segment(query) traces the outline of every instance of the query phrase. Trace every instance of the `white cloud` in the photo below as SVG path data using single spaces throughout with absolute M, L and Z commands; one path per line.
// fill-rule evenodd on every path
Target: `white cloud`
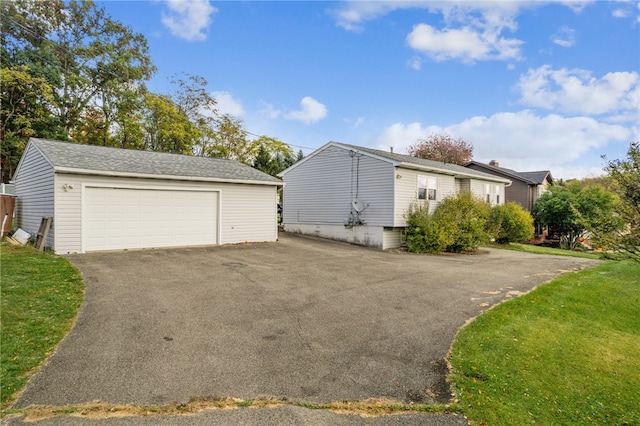
M 441 127 L 433 126 L 423 128 L 420 122 L 409 123 L 411 124 L 396 123 L 386 128 L 378 138 L 377 146 L 383 150 L 388 150 L 389 147 L 394 147 L 394 152 L 401 153 L 407 153 L 409 147 L 415 143 L 420 139 L 428 137 L 430 134 L 442 131 Z
M 522 9 L 542 7 L 549 2 L 539 1 L 400 1 L 395 0 L 377 1 L 364 1 L 353 0 L 344 2 L 338 9 L 333 10 L 337 25 L 351 31 L 363 31 L 365 23 L 397 10 L 406 9 L 424 9 L 429 13 L 442 15 L 445 23 L 441 29 L 421 22 L 407 35 L 407 41 L 410 47 L 438 61 L 457 59 L 467 62 L 473 62 L 481 60 L 491 60 L 522 59 L 521 47 L 524 41 L 504 36 L 505 31 L 515 32 L 518 27 L 516 19 Z M 590 1 L 577 1 L 568 0 L 559 2 L 578 14 Z M 574 43 L 567 33 L 556 39 L 558 43 Z M 419 70 L 419 63 L 412 61 L 410 65 Z
M 416 70 L 420 70 L 422 66 L 422 58 L 421 58 L 417 56 L 413 56 L 408 62 L 408 66 L 413 69 Z
M 336 9 L 332 11 L 336 19 L 336 24 L 341 27 L 349 31 L 362 31 L 364 22 L 383 16 L 392 11 L 398 9 L 416 7 L 428 8 L 426 4 L 414 1 L 347 1 L 342 5 L 340 9 Z
M 366 120 L 365 117 L 361 116 L 354 120 L 349 118 L 344 118 L 343 121 L 347 124 L 351 125 L 351 127 L 356 128 L 360 127 L 364 124 Z
M 628 18 L 635 18 L 636 22 L 640 22 L 640 14 L 636 14 L 640 11 L 640 2 L 632 0 L 618 0 L 616 3 L 617 8 L 612 11 L 612 17 L 621 19 Z
M 520 47 L 522 41 L 514 39 L 508 39 L 499 36 L 500 31 L 493 28 L 480 31 L 467 26 L 457 29 L 448 28 L 441 31 L 427 24 L 417 24 L 407 37 L 409 46 L 421 52 L 438 61 L 454 59 L 460 59 L 467 62 L 471 62 L 479 60 L 489 60 L 520 59 Z
M 223 114 L 228 114 L 236 117 L 240 117 L 244 114 L 244 110 L 242 106 L 241 102 L 233 98 L 232 94 L 226 91 L 218 91 L 210 93 L 217 102 L 216 106 L 219 112 Z
M 596 0 L 562 0 L 558 2 L 569 8 L 576 13 L 580 13 L 585 7 L 591 3 L 592 3 Z
M 162 22 L 170 31 L 175 36 L 190 41 L 202 41 L 206 39 L 206 35 L 205 31 L 212 21 L 211 15 L 216 13 L 217 9 L 210 4 L 208 0 L 167 0 L 166 3 L 168 9 L 168 13 L 162 13 Z
M 629 16 L 629 12 L 627 10 L 621 9 L 617 9 L 612 12 L 612 16 L 616 18 L 625 18 Z
M 562 26 L 555 34 L 551 36 L 551 40 L 556 44 L 566 48 L 571 47 L 575 44 L 575 30 L 570 28 L 566 26 Z
M 358 117 L 355 122 L 353 126 L 355 128 L 357 128 L 363 125 L 365 121 L 365 117 Z
M 271 120 L 276 119 L 282 115 L 282 110 L 270 103 L 263 102 L 264 106 L 265 107 L 260 110 L 260 115 L 263 117 Z
M 632 110 L 637 112 L 640 104 L 640 75 L 636 72 L 611 72 L 606 74 L 601 78 L 595 78 L 590 71 L 578 69 L 570 70 L 564 68 L 560 69 L 552 69 L 548 64 L 536 69 L 530 69 L 526 74 L 521 76 L 516 86 L 521 95 L 520 103 L 528 106 L 549 109 L 555 109 L 568 113 L 575 113 L 591 115 L 608 114 L 617 114 Z
M 285 119 L 300 121 L 306 124 L 312 124 L 317 122 L 326 117 L 328 113 L 327 107 L 315 99 L 307 96 L 302 99 L 300 103 L 301 106 L 301 110 L 288 112 L 288 113 L 284 115 Z
M 502 166 L 522 171 L 541 170 L 551 170 L 555 177 L 583 177 L 593 172 L 592 165 L 584 166 L 576 165 L 586 154 L 598 153 L 610 143 L 627 141 L 633 132 L 624 126 L 603 123 L 589 117 L 564 117 L 553 114 L 545 116 L 539 116 L 528 110 L 516 112 L 497 113 L 489 117 L 477 116 L 447 127 L 431 126 L 422 127 L 421 123 L 396 123 L 386 129 L 378 139 L 378 147 L 385 150 L 394 145 L 394 152 L 406 153 L 409 146 L 433 133 L 444 132 L 472 143 L 474 147 L 474 159 L 485 162 L 495 159 L 499 161 Z M 568 172 L 571 168 L 573 175 L 558 174 L 563 170 Z

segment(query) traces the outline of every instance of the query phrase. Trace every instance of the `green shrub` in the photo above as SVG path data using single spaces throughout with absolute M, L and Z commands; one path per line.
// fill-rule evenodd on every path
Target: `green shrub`
M 492 208 L 489 216 L 488 231 L 490 235 L 494 238 L 496 242 L 501 244 L 513 242 L 526 242 L 530 240 L 534 233 L 533 217 L 526 211 L 517 202 L 510 202 Z
M 488 220 L 490 209 L 488 204 L 476 198 L 469 192 L 452 197 L 445 198 L 434 213 L 429 215 L 428 204 L 413 204 L 405 216 L 408 224 L 406 232 L 405 245 L 409 251 L 426 253 L 451 252 L 462 252 L 476 249 L 487 240 L 486 224 Z
M 445 198 L 441 203 L 433 216 L 434 221 L 443 229 L 453 237 L 453 241 L 445 247 L 445 251 L 458 253 L 477 249 L 481 245 L 488 241 L 487 224 L 490 212 L 490 206 L 470 193 L 462 193 L 452 197 Z
M 437 223 L 429 213 L 428 203 L 414 203 L 409 209 L 405 216 L 408 224 L 406 231 L 405 245 L 409 251 L 421 253 L 436 253 L 444 251 L 447 246 L 454 241 L 450 233 Z

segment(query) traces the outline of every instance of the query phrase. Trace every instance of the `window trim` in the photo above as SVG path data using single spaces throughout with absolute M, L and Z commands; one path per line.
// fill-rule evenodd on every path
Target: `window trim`
M 433 201 L 437 201 L 438 193 L 438 178 L 436 177 L 425 175 L 417 175 L 417 200 Z

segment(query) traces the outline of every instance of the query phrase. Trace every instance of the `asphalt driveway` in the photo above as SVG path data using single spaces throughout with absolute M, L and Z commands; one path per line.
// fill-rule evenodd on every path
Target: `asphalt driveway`
M 84 254 L 69 257 L 83 273 L 87 286 L 86 298 L 74 329 L 31 382 L 14 407 L 26 407 L 32 404 L 58 406 L 99 401 L 114 404 L 159 405 L 174 402 L 186 402 L 193 397 L 233 397 L 247 400 L 268 397 L 315 403 L 376 398 L 406 402 L 445 402 L 450 398 L 444 359 L 457 331 L 465 322 L 496 303 L 525 292 L 559 274 L 595 265 L 596 261 L 489 249 L 484 254 L 430 256 L 381 251 L 346 244 L 283 234 L 278 242 L 213 247 Z

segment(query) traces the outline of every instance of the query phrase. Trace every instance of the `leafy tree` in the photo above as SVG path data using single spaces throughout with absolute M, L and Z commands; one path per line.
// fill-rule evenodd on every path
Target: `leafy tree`
M 207 147 L 207 155 L 215 157 L 233 159 L 248 165 L 254 165 L 261 148 L 267 153 L 263 153 L 261 161 L 264 167 L 276 169 L 283 166 L 275 164 L 269 167 L 266 157 L 267 154 L 275 161 L 285 162 L 284 157 L 286 156 L 293 157 L 293 152 L 289 145 L 275 138 L 263 136 L 250 140 L 241 120 L 226 114 L 220 117 L 216 123 L 216 127 L 213 133 L 213 143 Z M 278 161 L 278 155 L 282 155 L 282 159 Z
M 295 163 L 302 154 L 300 151 L 297 157 L 293 155 L 293 152 L 289 146 L 277 140 L 263 136 L 258 140 L 261 142 L 257 154 L 253 163 L 253 167 L 266 173 L 275 176 Z
M 516 202 L 509 202 L 504 204 L 493 207 L 490 213 L 488 227 L 490 235 L 495 239 L 495 241 L 501 244 L 512 242 L 526 242 L 530 240 L 534 233 L 533 217 Z
M 120 99 L 119 106 L 116 113 L 113 117 L 112 137 L 114 146 L 125 149 L 143 149 L 144 145 L 144 102 L 147 91 L 143 88 L 126 92 Z
M 262 144 L 259 149 L 255 159 L 253 163 L 253 167 L 268 174 L 273 175 L 275 170 L 273 158 L 267 150 Z
M 597 228 L 593 231 L 598 233 L 609 246 L 627 258 L 640 262 L 640 142 L 636 141 L 631 143 L 627 152 L 627 158 L 623 160 L 608 160 L 603 157 L 606 162 L 605 170 L 617 187 L 616 191 L 620 197 L 620 201 L 615 211 L 623 226 L 619 232 L 607 232 Z
M 52 89 L 45 79 L 32 76 L 25 67 L 16 66 L 9 68 L 0 68 L 0 81 L 1 107 L 0 114 L 1 126 L 0 130 L 1 152 L 2 182 L 6 182 L 10 180 L 22 154 L 26 143 L 29 137 L 40 134 L 48 134 L 47 128 L 56 129 L 50 110 L 53 99 Z
M 148 93 L 144 98 L 145 111 L 143 120 L 144 124 L 144 149 L 155 151 L 176 153 L 183 154 L 191 154 L 193 146 L 200 135 L 198 130 L 179 107 L 167 96 L 159 95 Z
M 62 19 L 49 36 L 56 41 L 54 47 L 64 78 L 57 92 L 58 113 L 69 132 L 77 125 L 87 105 L 100 108 L 104 116 L 104 121 L 108 127 L 118 106 L 121 94 L 149 79 L 155 71 L 148 53 L 147 40 L 140 34 L 134 33 L 131 29 L 113 20 L 107 16 L 103 8 L 97 7 L 91 0 L 81 1 L 73 0 L 66 3 L 58 0 L 53 2 L 53 6 L 59 8 Z M 109 144 L 106 139 L 103 144 Z
M 144 89 L 144 83 L 156 71 L 150 60 L 146 38 L 107 16 L 103 8 L 97 6 L 90 0 L 53 0 L 46 2 L 34 0 L 24 0 L 16 2 L 2 2 L 2 66 L 8 68 L 22 65 L 31 77 L 44 79 L 52 89 L 50 108 L 42 114 L 56 118 L 51 122 L 59 128 L 54 131 L 56 138 L 65 140 L 76 136 L 79 142 L 122 146 L 123 142 L 115 139 L 124 134 L 118 131 L 126 115 L 130 115 L 132 93 L 141 102 L 140 91 Z M 39 130 L 32 135 L 46 137 Z
M 537 223 L 548 226 L 552 230 L 560 235 L 560 247 L 572 250 L 578 247 L 587 230 L 596 228 L 608 232 L 612 232 L 620 226 L 619 218 L 614 215 L 614 210 L 616 203 L 616 197 L 599 186 L 582 187 L 577 184 L 569 183 L 565 186 L 555 186 L 538 198 L 531 212 Z
M 445 133 L 431 134 L 428 138 L 421 139 L 415 144 L 408 148 L 409 155 L 421 158 L 448 163 L 462 165 L 466 163 L 472 159 L 473 149 L 472 144 L 459 138 L 455 139 L 451 136 Z
M 214 130 L 211 135 L 212 141 L 206 147 L 205 155 L 213 157 L 233 159 L 250 165 L 257 154 L 258 146 L 251 147 L 247 138 L 248 134 L 244 128 L 241 120 L 225 113 L 216 121 Z
M 218 119 L 218 112 L 216 108 L 217 101 L 213 98 L 207 90 L 208 81 L 205 78 L 197 75 L 190 75 L 185 73 L 183 77 L 174 76 L 171 82 L 176 88 L 175 92 L 170 96 L 172 100 L 197 130 L 198 136 L 194 142 L 192 149 L 194 155 L 205 156 L 209 155 L 211 151 L 211 147 L 215 145 L 217 140 L 215 133 Z

